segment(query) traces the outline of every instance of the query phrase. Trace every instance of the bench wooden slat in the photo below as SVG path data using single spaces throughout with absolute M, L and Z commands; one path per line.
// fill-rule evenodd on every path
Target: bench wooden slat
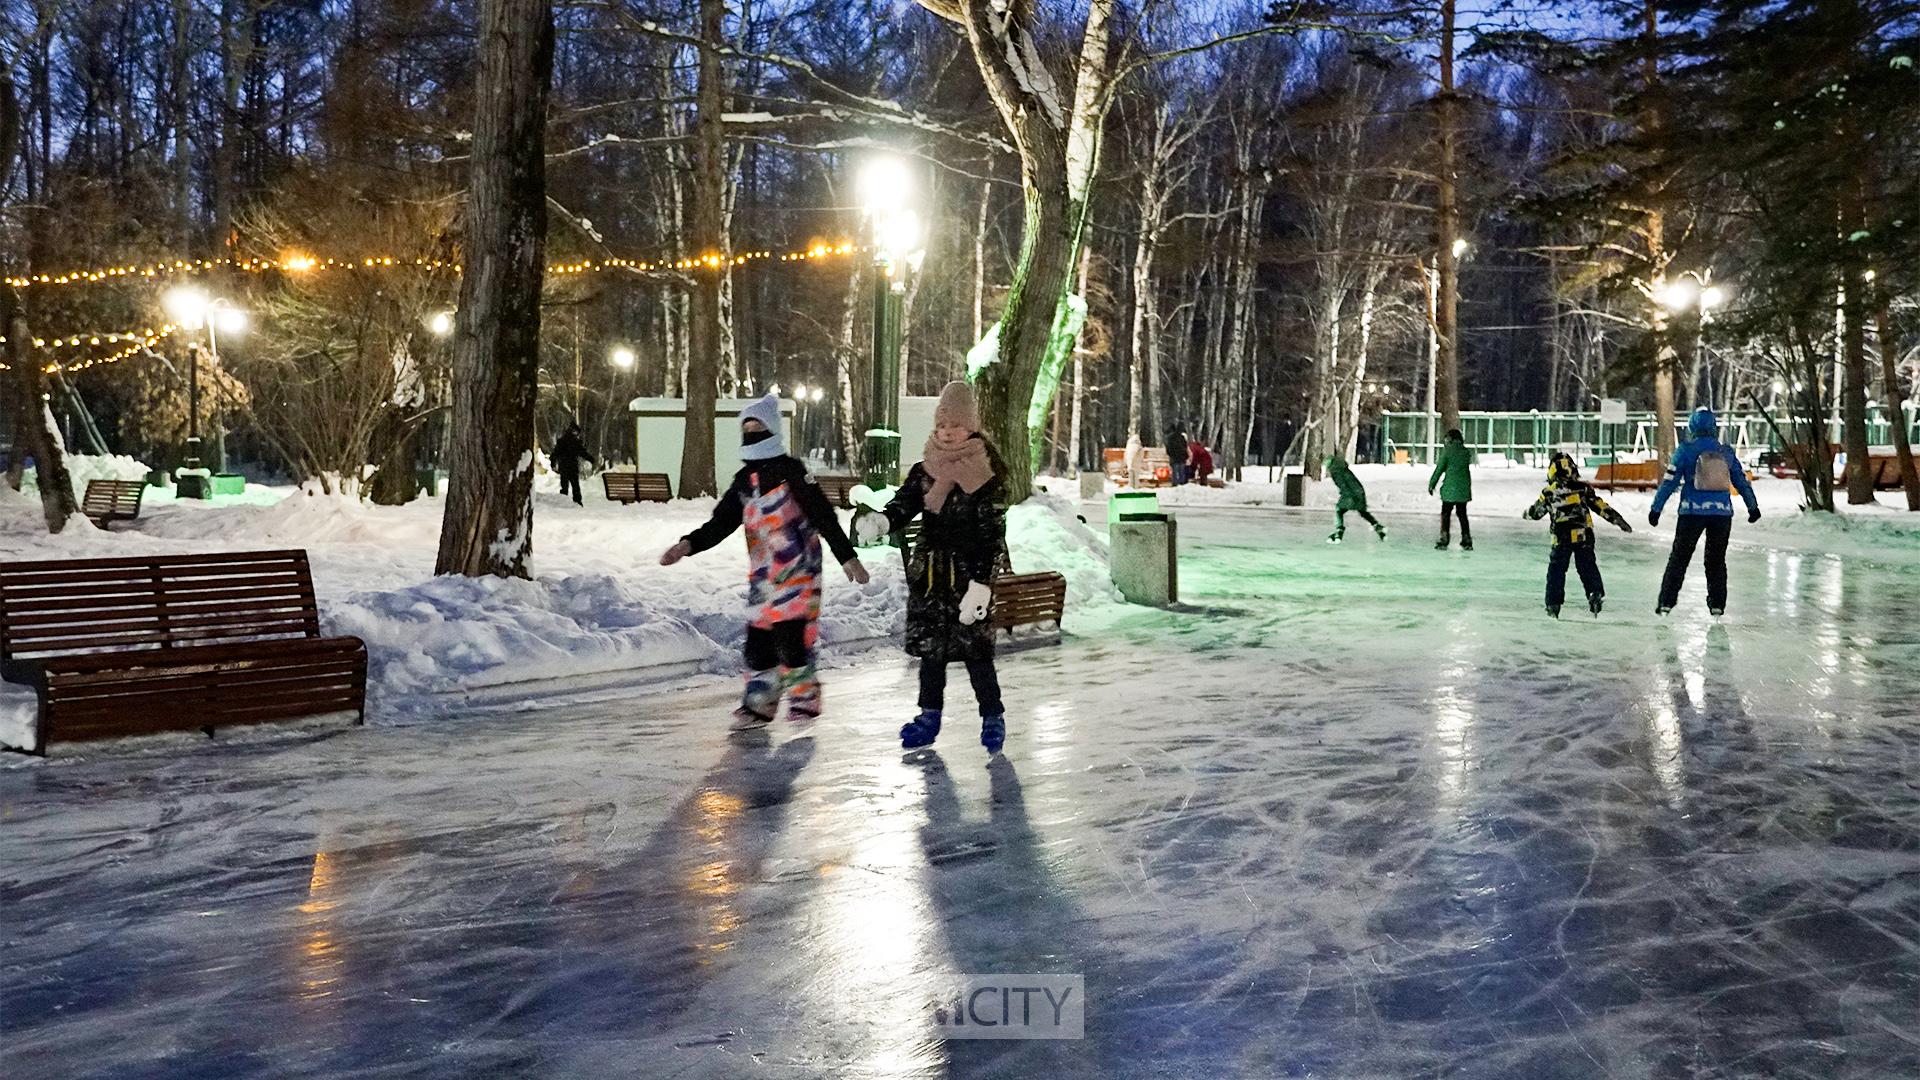
M 601 473 L 605 495 L 608 500 L 628 504 L 639 502 L 668 502 L 673 498 L 670 478 L 666 474 L 648 473 L 620 470 L 608 470 Z
M 1052 623 L 1057 630 L 1062 625 L 1066 595 L 1066 579 L 1054 571 L 1024 574 L 1002 573 L 992 581 L 993 599 L 990 618 L 995 629 L 1011 633 L 1016 627 Z
M 40 712 L 33 751 L 43 752 L 47 742 L 195 729 L 346 710 L 364 718 L 367 648 L 356 637 L 322 638 L 306 552 L 292 551 L 0 563 L 0 670 L 7 678 L 32 683 L 40 694 Z
M 95 479 L 89 481 L 82 497 L 82 513 L 105 529 L 113 520 L 131 520 L 138 517 L 147 484 L 142 480 L 123 480 Z
M 852 509 L 851 495 L 854 488 L 861 485 L 863 481 L 861 477 L 843 474 L 820 474 L 813 478 L 832 504 L 842 509 Z

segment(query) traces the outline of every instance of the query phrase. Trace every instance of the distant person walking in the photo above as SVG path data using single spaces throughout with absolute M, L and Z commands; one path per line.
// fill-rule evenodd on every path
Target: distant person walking
M 1705 560 L 1709 612 L 1716 617 L 1724 614 L 1727 600 L 1726 555 L 1733 517 L 1732 493 L 1737 490 L 1747 507 L 1750 524 L 1761 518 L 1756 496 L 1736 453 L 1717 438 L 1717 418 L 1711 409 L 1702 406 L 1692 412 L 1689 423 L 1690 440 L 1676 450 L 1665 478 L 1655 496 L 1648 522 L 1657 528 L 1665 505 L 1677 489 L 1680 493 L 1680 507 L 1675 536 L 1656 607 L 1656 614 L 1665 615 L 1673 609 L 1699 540 L 1704 535 L 1707 541 Z
M 1182 427 L 1176 423 L 1167 433 L 1165 447 L 1170 464 L 1171 479 L 1174 486 L 1185 485 L 1189 476 L 1190 448 L 1188 437 Z
M 1455 428 L 1448 431 L 1429 481 L 1429 494 L 1433 495 L 1437 486 L 1442 502 L 1440 536 L 1435 547 L 1443 551 L 1451 545 L 1450 529 L 1452 516 L 1458 516 L 1462 550 L 1471 551 L 1473 547 L 1466 505 L 1472 500 L 1471 467 L 1473 456 L 1471 450 L 1465 446 L 1462 432 Z
M 1197 441 L 1189 441 L 1190 467 L 1190 480 L 1204 487 L 1209 485 L 1209 480 L 1215 464 L 1211 451 L 1203 444 Z
M 585 445 L 579 423 L 570 423 L 554 446 L 550 455 L 552 466 L 560 479 L 562 496 L 570 494 L 576 505 L 582 504 L 581 475 L 581 465 L 583 461 L 592 462 L 597 466 L 597 461 Z

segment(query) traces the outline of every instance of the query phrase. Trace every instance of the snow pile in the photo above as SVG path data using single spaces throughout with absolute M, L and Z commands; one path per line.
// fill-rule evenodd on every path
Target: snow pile
M 299 548 L 308 551 L 325 632 L 360 636 L 370 647 L 370 696 L 379 715 L 430 710 L 432 695 L 550 679 L 648 679 L 695 670 L 733 673 L 744 641 L 745 541 L 738 532 L 717 548 L 669 569 L 658 565 L 658 555 L 709 516 L 714 499 L 624 507 L 591 498 L 584 508 L 553 495 L 536 495 L 530 581 L 433 576 L 444 503 L 427 498 L 402 507 L 380 507 L 347 494 L 281 488 L 275 503 L 161 501 L 110 533 L 84 526 L 49 537 L 40 521 L 38 501 L 0 488 L 0 559 L 110 557 L 142 554 Z M 1008 528 L 1013 564 L 1018 571 L 1058 570 L 1068 578 L 1069 619 L 1117 603 L 1108 578 L 1105 544 L 1062 499 L 1041 497 L 1010 511 Z M 904 629 L 905 577 L 896 551 L 880 547 L 861 551 L 874 580 L 855 587 L 832 565 L 827 569 L 821 652 L 828 663 L 898 641 Z M 31 691 L 17 704 L 0 690 L 0 742 L 8 718 L 32 717 Z
M 65 462 L 76 499 L 83 497 L 88 481 L 97 479 L 108 480 L 144 480 L 150 470 L 146 464 L 132 457 L 121 455 L 87 455 L 70 453 L 65 455 Z M 38 493 L 37 468 L 28 468 L 23 473 L 22 489 Z

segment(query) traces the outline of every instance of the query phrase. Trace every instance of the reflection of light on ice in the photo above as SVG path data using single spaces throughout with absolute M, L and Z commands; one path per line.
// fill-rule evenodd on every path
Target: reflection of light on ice
M 1677 811 L 1683 804 L 1685 777 L 1682 759 L 1683 743 L 1678 716 L 1672 707 L 1673 688 L 1661 665 L 1653 665 L 1651 673 L 1652 691 L 1648 697 L 1643 737 L 1647 748 L 1648 766 L 1665 792 L 1667 805 Z M 1690 697 L 1693 676 L 1688 674 Z
M 740 889 L 734 865 L 734 852 L 728 850 L 737 839 L 735 832 L 745 805 L 744 799 L 735 794 L 710 789 L 701 791 L 694 799 L 695 832 L 716 857 L 692 871 L 683 885 L 705 915 L 706 940 L 693 943 L 704 965 L 713 961 L 710 954 L 730 948 L 742 920 L 734 901 Z
M 333 853 L 318 850 L 313 857 L 307 900 L 295 909 L 300 913 L 303 936 L 301 942 L 301 998 L 310 1002 L 332 996 L 339 979 L 342 960 L 332 933 L 332 913 L 341 903 L 335 894 L 337 869 Z
M 1070 741 L 1072 703 L 1065 699 L 1056 699 L 1041 704 L 1033 710 L 1028 724 L 1029 734 L 1029 748 L 1025 756 L 1042 768 L 1063 764 L 1071 752 Z
M 816 931 L 810 935 L 812 950 L 825 959 L 814 970 L 831 973 L 833 983 L 814 987 L 802 998 L 825 1009 L 819 1020 L 836 1031 L 836 1053 L 844 1053 L 845 1075 L 898 1076 L 920 1074 L 939 1067 L 944 1059 L 940 1043 L 931 1037 L 931 1017 L 926 1008 L 935 981 L 927 974 L 933 965 L 925 940 L 935 921 L 918 869 L 926 859 L 915 830 L 899 813 L 864 818 L 847 867 L 829 863 L 819 868 L 823 880 L 804 922 Z
M 1435 715 L 1435 743 L 1440 762 L 1439 786 L 1441 802 L 1450 813 L 1457 813 L 1465 791 L 1467 774 L 1474 766 L 1471 738 L 1474 716 L 1471 697 L 1466 685 L 1475 670 L 1467 654 L 1471 629 L 1457 620 L 1449 629 L 1448 662 L 1433 696 Z

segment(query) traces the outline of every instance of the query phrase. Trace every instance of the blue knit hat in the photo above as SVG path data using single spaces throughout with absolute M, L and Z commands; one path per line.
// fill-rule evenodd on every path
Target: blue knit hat
M 1717 434 L 1717 419 L 1715 413 L 1708 407 L 1702 406 L 1695 409 L 1690 416 L 1689 425 L 1689 433 L 1695 437 L 1710 436 Z

